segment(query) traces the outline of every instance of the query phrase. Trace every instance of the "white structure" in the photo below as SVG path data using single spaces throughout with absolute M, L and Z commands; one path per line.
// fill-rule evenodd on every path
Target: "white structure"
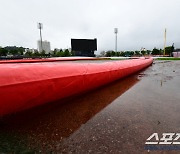
M 31 49 L 27 48 L 26 50 L 25 48 L 25 53 L 28 52 L 34 53 L 37 52 L 37 49 Z
M 180 57 L 180 49 L 175 49 L 173 53 L 173 57 Z
M 38 45 L 38 51 L 41 52 L 44 50 L 46 54 L 50 53 L 51 49 L 50 46 L 50 42 L 46 41 L 42 41 L 42 45 L 41 46 L 41 42 L 39 39 L 37 43 Z

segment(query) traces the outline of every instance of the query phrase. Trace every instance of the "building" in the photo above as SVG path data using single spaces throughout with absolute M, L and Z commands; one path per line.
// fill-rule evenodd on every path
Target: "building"
M 28 52 L 34 53 L 38 51 L 37 49 L 33 49 L 32 47 L 32 49 L 26 48 L 24 54 Z
M 45 51 L 45 54 L 49 54 L 51 50 L 50 46 L 50 42 L 46 41 L 42 41 L 42 45 L 41 46 L 41 42 L 39 39 L 37 43 L 38 47 L 38 51 L 40 52 Z
M 71 49 L 75 56 L 84 56 L 91 57 L 95 57 L 94 51 L 98 50 L 97 49 L 97 39 L 71 39 Z
M 180 49 L 175 49 L 173 52 L 173 57 L 180 57 Z

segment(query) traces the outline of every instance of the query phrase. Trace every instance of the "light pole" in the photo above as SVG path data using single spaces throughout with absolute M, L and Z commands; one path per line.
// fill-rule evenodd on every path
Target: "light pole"
M 165 57 L 165 53 L 166 43 L 166 29 L 165 27 L 164 38 L 164 54 L 163 54 Z
M 42 23 L 38 23 L 38 29 L 40 29 L 40 39 L 41 47 L 41 51 L 43 51 L 42 40 L 42 35 L 41 31 L 43 28 L 43 24 Z
M 117 53 L 117 38 L 118 28 L 114 28 L 115 38 L 115 50 Z

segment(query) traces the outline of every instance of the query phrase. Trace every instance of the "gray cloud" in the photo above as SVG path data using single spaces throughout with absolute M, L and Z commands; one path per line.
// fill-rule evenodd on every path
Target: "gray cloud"
M 0 17 L 1 21 L 0 28 L 0 46 L 14 45 L 32 48 L 36 48 L 39 37 L 39 32 L 37 28 L 37 22 L 41 22 L 44 24 L 43 33 L 43 39 L 50 41 L 52 48 L 65 48 L 70 47 L 70 38 L 98 38 L 98 51 L 114 49 L 114 41 L 115 37 L 113 32 L 115 27 L 119 28 L 118 39 L 118 50 L 138 50 L 142 47 L 149 49 L 156 47 L 159 48 L 163 48 L 163 37 L 164 29 L 167 28 L 167 45 L 171 45 L 175 42 L 175 47 L 180 47 L 180 22 L 178 16 L 180 13 L 180 1 L 178 0 L 122 0 L 33 0 L 29 1 L 25 0 L 0 0 Z

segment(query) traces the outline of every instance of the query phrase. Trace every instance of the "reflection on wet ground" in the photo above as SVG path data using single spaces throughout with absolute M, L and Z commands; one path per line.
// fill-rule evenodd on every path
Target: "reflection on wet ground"
M 152 66 L 141 72 L 122 80 L 118 81 L 85 94 L 64 100 L 58 101 L 44 106 L 4 118 L 0 122 L 0 153 L 2 152 L 6 153 L 15 151 L 16 153 L 35 152 L 50 153 L 48 152 L 71 153 L 140 153 L 145 153 L 152 152 L 144 150 L 144 148 L 146 139 L 153 133 L 161 134 L 167 132 L 180 132 L 180 98 L 179 94 L 180 80 L 180 61 L 172 61 L 164 62 L 157 61 Z M 166 152 L 178 153 L 179 151 L 153 151 L 153 153 Z

